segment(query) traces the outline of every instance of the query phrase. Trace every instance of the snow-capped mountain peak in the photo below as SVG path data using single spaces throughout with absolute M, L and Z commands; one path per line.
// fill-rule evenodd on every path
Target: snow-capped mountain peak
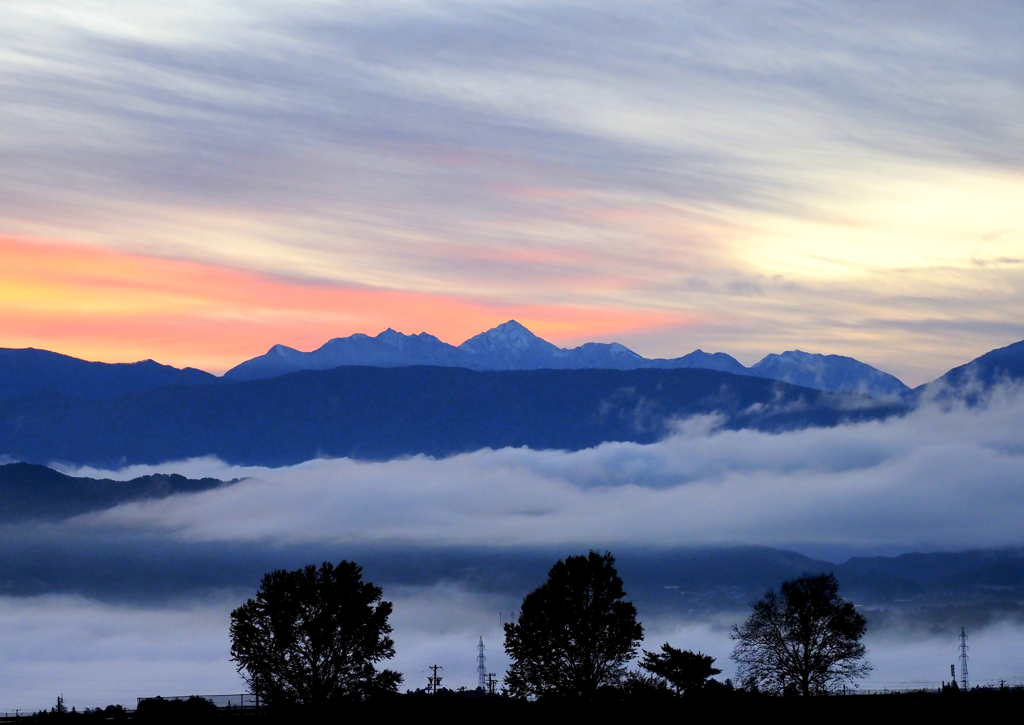
M 474 353 L 505 351 L 511 351 L 524 352 L 533 349 L 558 349 L 553 345 L 540 338 L 515 320 L 511 320 L 473 337 L 461 344 L 458 348 Z
M 572 349 L 561 348 L 539 337 L 514 319 L 468 339 L 456 348 L 425 332 L 409 335 L 389 328 L 374 337 L 362 334 L 332 339 L 313 352 L 303 352 L 281 345 L 274 346 L 267 354 L 242 363 L 225 374 L 228 380 L 263 379 L 301 370 L 322 370 L 351 365 L 383 367 L 422 365 L 469 368 L 479 370 L 698 368 L 773 379 L 827 391 L 860 393 L 875 397 L 903 394 L 908 389 L 898 379 L 852 358 L 835 355 L 821 355 L 795 350 L 769 355 L 749 369 L 725 353 L 705 353 L 701 349 L 674 359 L 647 359 L 621 344 L 588 342 Z
M 461 352 L 469 354 L 472 358 L 471 367 L 483 369 L 533 369 L 555 367 L 562 367 L 555 362 L 568 352 L 537 336 L 515 320 L 511 320 L 467 340 L 458 347 Z
M 779 354 L 770 354 L 750 368 L 753 374 L 816 389 L 838 392 L 860 393 L 874 397 L 884 397 L 906 393 L 910 389 L 893 376 L 853 358 L 837 355 L 825 355 L 792 350 Z

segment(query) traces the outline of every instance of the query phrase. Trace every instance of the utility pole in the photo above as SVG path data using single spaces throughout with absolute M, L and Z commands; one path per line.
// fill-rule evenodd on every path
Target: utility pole
M 486 679 L 487 690 L 490 695 L 496 695 L 495 689 L 498 681 L 495 678 L 495 673 L 487 673 L 487 681 Z
M 442 670 L 444 668 L 435 664 L 427 668 L 433 671 L 433 675 L 428 677 L 428 692 L 434 695 L 437 694 L 442 678 L 437 674 L 438 670 Z
M 964 692 L 968 691 L 969 686 L 968 667 L 968 653 L 969 648 L 967 644 L 968 637 L 963 626 L 960 636 L 960 643 L 959 648 L 960 652 L 961 678 L 961 688 Z

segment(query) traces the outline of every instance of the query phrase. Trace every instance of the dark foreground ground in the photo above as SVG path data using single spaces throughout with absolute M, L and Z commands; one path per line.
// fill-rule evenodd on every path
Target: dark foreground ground
M 652 717 L 686 720 L 690 718 L 709 718 L 732 723 L 738 718 L 784 722 L 867 722 L 867 717 L 886 722 L 927 717 L 943 722 L 952 717 L 970 717 L 984 722 L 1018 717 L 1024 702 L 1024 687 L 941 693 L 927 692 L 879 693 L 802 698 L 737 694 L 725 697 L 656 697 L 586 703 L 571 701 L 522 702 L 499 697 L 435 697 L 399 696 L 384 702 L 348 705 L 329 710 L 220 709 L 183 702 L 168 702 L 130 712 L 115 708 L 77 713 L 39 713 L 16 721 L 32 720 L 87 723 L 96 722 L 195 723 L 250 723 L 254 725 L 274 725 L 281 723 L 387 722 L 399 718 L 411 722 L 443 719 L 461 721 L 466 717 L 485 723 L 578 722 L 631 722 Z

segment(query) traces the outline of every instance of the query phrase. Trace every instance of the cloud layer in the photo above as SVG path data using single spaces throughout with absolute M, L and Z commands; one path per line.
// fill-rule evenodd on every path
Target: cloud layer
M 84 470 L 77 473 L 128 478 L 155 470 L 249 480 L 202 494 L 129 504 L 71 522 L 84 530 L 152 531 L 190 542 L 332 542 L 358 544 L 400 543 L 479 546 L 632 545 L 663 547 L 709 544 L 762 544 L 814 552 L 826 547 L 899 551 L 1024 545 L 1020 524 L 1024 511 L 1024 410 L 1019 389 L 1000 390 L 987 407 L 942 409 L 928 404 L 901 419 L 777 434 L 716 430 L 712 419 L 695 419 L 682 424 L 677 434 L 655 445 L 607 444 L 575 453 L 521 449 L 486 450 L 439 460 L 417 457 L 384 463 L 320 460 L 278 469 L 229 467 L 215 460 L 196 460 L 156 467 L 133 467 L 116 472 Z

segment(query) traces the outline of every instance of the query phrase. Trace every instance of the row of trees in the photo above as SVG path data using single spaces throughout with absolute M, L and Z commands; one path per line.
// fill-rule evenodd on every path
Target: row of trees
M 392 605 L 382 599 L 382 589 L 362 580 L 362 568 L 349 561 L 290 571 L 278 570 L 264 576 L 258 594 L 231 613 L 232 657 L 251 691 L 270 703 L 324 704 L 344 700 L 367 700 L 378 694 L 397 691 L 403 676 L 375 665 L 395 655 L 389 622 Z M 644 634 L 634 606 L 627 600 L 611 554 L 591 551 L 587 556 L 571 556 L 554 564 L 545 583 L 524 598 L 518 620 L 505 625 L 505 649 L 513 661 L 504 682 L 512 697 L 535 698 L 566 696 L 593 699 L 602 688 L 619 686 L 627 676 L 627 664 L 636 658 Z M 867 624 L 851 603 L 839 597 L 837 580 L 832 574 L 794 578 L 754 603 L 748 620 L 733 628 L 734 658 L 743 687 L 771 693 L 822 694 L 871 671 L 861 641 Z M 701 690 L 712 676 L 721 672 L 710 655 L 678 649 L 665 643 L 659 652 L 644 652 L 639 666 L 680 694 Z

